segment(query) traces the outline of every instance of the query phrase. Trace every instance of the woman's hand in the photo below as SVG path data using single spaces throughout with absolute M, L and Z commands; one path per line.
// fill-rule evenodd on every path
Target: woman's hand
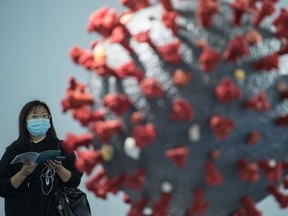
M 22 167 L 22 168 L 19 173 L 23 176 L 26 177 L 32 173 L 35 169 L 37 166 L 37 164 L 30 163 L 28 162 L 29 163 L 24 163 Z
M 63 182 L 67 182 L 71 177 L 72 173 L 63 166 L 61 161 L 57 160 L 50 160 L 45 163 L 46 167 L 47 166 L 55 169 L 55 171 Z
M 58 160 L 49 160 L 44 164 L 47 166 L 55 169 L 56 173 L 59 173 L 63 168 L 62 162 Z
M 29 163 L 31 162 L 28 162 L 24 163 L 20 171 L 13 176 L 11 177 L 10 181 L 14 188 L 19 188 L 22 183 L 26 178 L 28 176 L 34 171 L 37 166 L 37 164 Z

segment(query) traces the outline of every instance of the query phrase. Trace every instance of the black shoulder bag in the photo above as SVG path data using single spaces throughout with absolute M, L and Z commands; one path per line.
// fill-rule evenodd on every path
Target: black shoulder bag
M 47 212 L 47 216 L 49 216 L 50 207 L 51 208 L 56 208 L 56 212 L 57 212 L 59 216 L 91 216 L 91 211 L 89 203 L 87 197 L 86 193 L 82 191 L 78 188 L 72 187 L 64 187 L 63 183 L 62 182 L 62 187 L 52 196 L 49 202 Z M 57 148 L 61 149 L 59 144 Z
M 56 208 L 56 210 L 59 216 L 91 216 L 91 211 L 90 206 L 85 193 L 79 189 L 77 188 L 63 187 L 55 193 L 52 197 L 52 202 Z

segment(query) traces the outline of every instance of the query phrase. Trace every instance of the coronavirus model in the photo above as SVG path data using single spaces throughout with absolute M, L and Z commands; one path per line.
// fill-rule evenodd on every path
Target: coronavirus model
M 150 215 L 155 216 L 259 216 L 263 213 L 254 205 L 268 195 L 272 195 L 283 209 L 288 207 L 288 196 L 284 189 L 288 187 L 288 40 L 288 9 L 276 7 L 278 0 L 236 0 L 232 1 L 216 0 L 120 0 L 127 9 L 120 13 L 106 6 L 96 10 L 88 19 L 87 32 L 97 32 L 97 39 L 91 43 L 90 48 L 84 49 L 77 46 L 72 47 L 70 54 L 72 61 L 89 71 L 89 78 L 86 83 L 80 82 L 72 76 L 62 102 L 63 112 L 69 112 L 88 131 L 82 134 L 68 133 L 64 143 L 67 152 L 76 151 L 78 155 L 77 168 L 88 175 L 86 186 L 96 197 L 105 199 L 108 193 L 115 194 L 121 190 L 125 195 L 123 201 L 131 206 L 126 216 Z

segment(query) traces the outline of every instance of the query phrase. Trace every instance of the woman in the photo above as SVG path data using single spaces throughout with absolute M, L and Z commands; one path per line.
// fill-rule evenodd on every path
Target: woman
M 46 216 L 50 199 L 55 192 L 62 186 L 73 187 L 78 187 L 83 173 L 78 172 L 74 166 L 75 154 L 67 155 L 61 148 L 61 142 L 57 137 L 53 124 L 51 113 L 47 105 L 43 102 L 36 100 L 27 103 L 22 109 L 19 116 L 19 136 L 6 150 L 0 162 L 0 196 L 5 197 L 5 212 L 6 216 Z M 22 163 L 10 164 L 16 155 L 30 151 L 41 152 L 47 150 L 56 150 L 61 149 L 62 155 L 66 158 L 62 161 L 58 160 L 48 161 L 36 164 L 29 161 Z M 50 209 L 48 215 L 51 216 L 57 215 L 55 209 Z

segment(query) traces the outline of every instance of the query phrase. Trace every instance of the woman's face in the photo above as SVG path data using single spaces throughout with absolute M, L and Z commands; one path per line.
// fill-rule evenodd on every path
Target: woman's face
M 36 141 L 44 137 L 45 137 L 46 133 L 49 129 L 51 127 L 50 120 L 50 115 L 49 115 L 47 110 L 42 106 L 36 106 L 38 107 L 34 107 L 29 113 L 26 119 L 27 125 L 27 129 L 32 137 L 33 137 L 34 141 Z M 34 139 L 35 137 L 37 140 Z

